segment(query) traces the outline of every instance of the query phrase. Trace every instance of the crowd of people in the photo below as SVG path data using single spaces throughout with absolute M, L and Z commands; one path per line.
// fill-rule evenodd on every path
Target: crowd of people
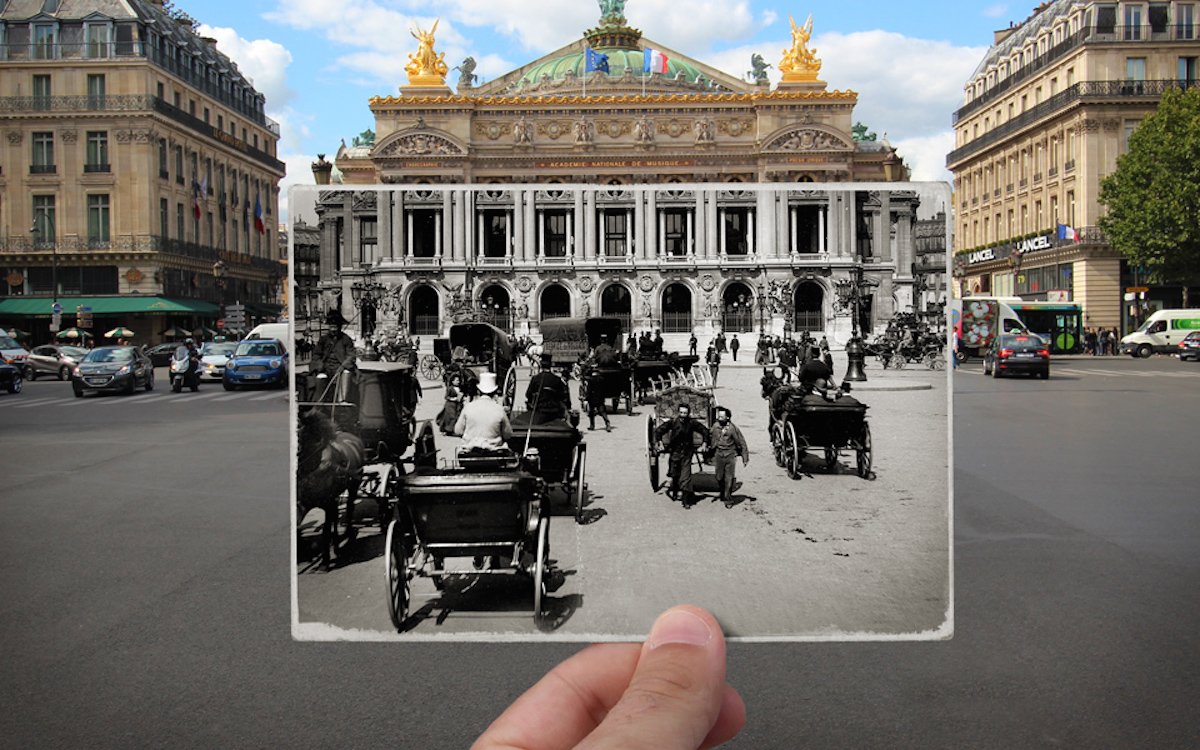
M 1115 356 L 1119 354 L 1120 336 L 1116 328 L 1084 328 L 1084 352 L 1093 356 Z

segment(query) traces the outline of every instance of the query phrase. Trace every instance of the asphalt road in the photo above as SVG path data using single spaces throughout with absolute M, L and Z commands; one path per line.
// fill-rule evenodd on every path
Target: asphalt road
M 0 624 L 4 745 L 14 747 L 465 747 L 516 695 L 577 646 L 565 644 L 296 643 L 289 636 L 289 579 L 286 412 L 281 401 L 185 394 L 166 400 L 95 399 L 71 404 L 65 384 L 38 382 L 18 396 L 0 395 L 0 471 L 3 505 Z M 1200 406 L 1200 365 L 1157 359 L 1056 362 L 1050 381 L 983 379 L 970 364 L 955 379 L 955 638 L 926 643 L 750 644 L 731 646 L 729 678 L 747 698 L 750 724 L 732 748 L 979 748 L 1049 747 L 1180 748 L 1200 746 L 1196 722 L 1200 563 L 1193 435 Z
M 731 409 L 751 449 L 752 463 L 737 470 L 743 485 L 729 509 L 711 492 L 689 510 L 650 489 L 645 446 L 647 423 L 657 413 L 651 403 L 611 416 L 613 432 L 584 430 L 587 458 L 584 524 L 576 524 L 563 493 L 554 489 L 549 550 L 559 576 L 545 605 L 549 612 L 539 627 L 532 618 L 532 581 L 526 577 L 451 577 L 442 593 L 424 576 L 413 581 L 413 615 L 404 634 L 396 635 L 386 607 L 383 533 L 372 517 L 347 552 L 348 564 L 323 574 L 305 559 L 296 578 L 302 637 L 397 637 L 496 636 L 583 640 L 642 637 L 660 612 L 682 599 L 720 613 L 727 633 L 742 637 L 945 637 L 950 631 L 947 389 L 945 372 L 913 370 L 894 375 L 877 373 L 869 387 L 926 385 L 925 389 L 864 392 L 875 456 L 870 481 L 856 476 L 856 453 L 843 449 L 834 475 L 825 470 L 822 449 L 808 452 L 802 479 L 792 481 L 773 459 L 756 367 L 725 368 L 720 373 L 717 402 Z M 417 411 L 417 419 L 433 419 L 442 404 L 442 391 L 433 389 Z M 449 457 L 460 440 L 438 435 L 439 455 Z M 446 569 L 470 570 L 470 560 L 451 558 Z M 519 398 L 522 402 L 529 374 L 520 367 Z M 359 507 L 374 516 L 377 503 L 365 499 Z M 309 628 L 313 622 L 337 627 L 339 631 Z

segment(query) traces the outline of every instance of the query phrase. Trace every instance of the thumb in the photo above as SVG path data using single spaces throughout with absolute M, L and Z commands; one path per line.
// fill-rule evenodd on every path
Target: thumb
M 593 733 L 578 748 L 590 749 L 646 747 L 658 750 L 694 750 L 703 744 L 721 715 L 726 693 L 725 641 L 720 626 L 709 612 L 695 606 L 679 606 L 668 610 L 656 620 L 642 649 L 636 669 L 624 694 Z

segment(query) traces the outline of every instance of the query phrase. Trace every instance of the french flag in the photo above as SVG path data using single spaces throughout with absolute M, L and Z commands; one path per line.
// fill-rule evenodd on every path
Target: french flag
M 255 228 L 259 234 L 265 234 L 265 226 L 261 202 L 257 194 L 254 211 L 254 222 Z
M 1062 224 L 1057 224 L 1057 239 L 1061 241 L 1078 241 L 1078 234 L 1075 229 L 1068 225 Z
M 666 74 L 669 60 L 667 55 L 659 50 L 648 48 L 644 48 L 644 59 L 643 72 Z

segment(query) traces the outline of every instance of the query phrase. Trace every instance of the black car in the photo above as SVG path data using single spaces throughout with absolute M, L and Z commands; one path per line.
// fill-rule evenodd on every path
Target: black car
M 995 337 L 990 347 L 985 351 L 983 369 L 984 375 L 991 375 L 996 378 L 1009 374 L 1018 373 L 1033 374 L 1047 380 L 1049 376 L 1050 354 L 1048 346 L 1038 335 L 1024 333 L 1009 333 Z
M 1178 345 L 1178 353 L 1181 361 L 1192 360 L 1200 361 L 1200 331 L 1193 331 L 1186 336 Z
M 87 392 L 118 392 L 132 394 L 139 386 L 148 391 L 154 388 L 154 370 L 150 359 L 137 348 L 132 346 L 110 346 L 93 349 L 85 356 L 72 374 L 72 386 L 76 397 L 81 397 Z
M 50 344 L 36 347 L 32 349 L 25 362 L 25 378 L 32 380 L 43 374 L 54 375 L 60 380 L 66 380 L 70 378 L 72 372 L 89 350 L 82 347 Z
M 145 353 L 151 361 L 154 367 L 168 367 L 177 348 L 183 344 L 179 342 L 171 342 L 157 345 L 148 349 Z
M 23 382 L 23 377 L 21 369 L 13 365 L 2 362 L 0 362 L 0 387 L 9 393 L 14 394 L 18 393 L 22 390 Z

